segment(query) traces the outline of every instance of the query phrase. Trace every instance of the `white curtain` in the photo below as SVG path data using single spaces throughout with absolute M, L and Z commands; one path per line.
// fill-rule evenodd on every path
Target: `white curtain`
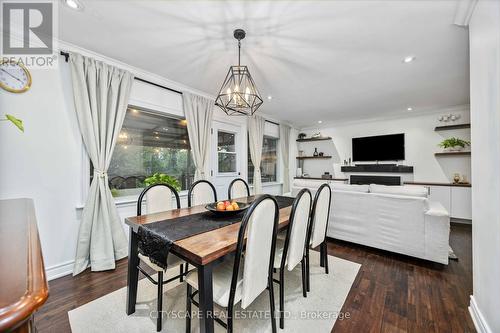
M 248 119 L 249 142 L 251 159 L 254 166 L 254 173 L 253 180 L 254 194 L 258 194 L 262 193 L 262 188 L 261 173 L 260 169 L 262 153 L 263 143 L 265 124 L 265 119 L 259 116 L 253 116 Z
M 289 170 L 290 142 L 290 137 L 291 127 L 284 124 L 280 124 L 280 143 L 281 153 L 283 164 L 283 193 L 290 193 L 290 174 Z
M 187 127 L 194 163 L 196 168 L 194 181 L 206 179 L 205 170 L 208 161 L 210 145 L 210 133 L 212 122 L 214 101 L 204 97 L 184 92 L 183 93 L 183 107 L 187 123 Z
M 73 275 L 78 274 L 87 268 L 90 263 L 92 271 L 101 271 L 115 268 L 115 261 L 127 256 L 127 239 L 119 218 L 114 201 L 109 188 L 107 172 L 116 141 L 122 126 L 126 111 L 134 75 L 128 72 L 72 52 L 69 60 L 71 72 L 75 107 L 80 130 L 86 150 L 94 168 L 94 175 L 83 212 L 79 232 Z

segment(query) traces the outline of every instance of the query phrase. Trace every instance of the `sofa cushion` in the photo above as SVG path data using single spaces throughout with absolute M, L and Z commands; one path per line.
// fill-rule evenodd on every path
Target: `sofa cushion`
M 389 186 L 373 184 L 369 184 L 369 189 L 370 193 L 388 194 L 408 196 L 415 197 L 420 197 L 427 198 L 428 194 L 427 188 L 423 186 Z
M 367 185 L 357 185 L 334 183 L 335 184 L 331 184 L 332 191 L 333 190 L 340 191 L 359 192 L 368 193 L 369 191 L 369 186 Z

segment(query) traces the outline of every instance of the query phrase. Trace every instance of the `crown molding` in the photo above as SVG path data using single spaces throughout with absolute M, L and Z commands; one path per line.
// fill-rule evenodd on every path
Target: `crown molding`
M 91 57 L 97 60 L 102 61 L 128 71 L 136 76 L 168 87 L 176 90 L 189 92 L 195 94 L 211 99 L 215 100 L 215 96 L 206 92 L 199 90 L 166 78 L 157 74 L 152 73 L 143 69 L 136 67 L 115 59 L 101 54 L 59 39 L 58 44 L 58 51 L 62 51 L 67 52 L 67 51 L 79 53 L 85 56 Z
M 461 0 L 457 2 L 455 16 L 453 22 L 455 25 L 463 27 L 468 27 L 471 18 L 478 0 Z

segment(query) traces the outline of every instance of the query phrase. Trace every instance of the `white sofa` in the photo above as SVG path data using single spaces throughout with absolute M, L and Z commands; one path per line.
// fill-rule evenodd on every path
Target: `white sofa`
M 448 265 L 450 220 L 449 214 L 439 202 L 430 202 L 427 197 L 427 189 L 421 188 L 400 186 L 362 185 L 330 184 L 332 188 L 332 201 L 327 236 L 333 238 L 420 258 Z M 293 183 L 292 190 L 292 195 L 296 195 L 300 189 L 307 187 L 314 193 L 322 182 L 302 181 Z

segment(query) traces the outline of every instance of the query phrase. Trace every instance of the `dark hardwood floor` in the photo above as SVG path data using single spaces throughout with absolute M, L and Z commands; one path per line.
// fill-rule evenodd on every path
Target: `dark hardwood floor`
M 370 332 L 476 332 L 468 312 L 469 297 L 472 293 L 472 272 L 471 229 L 470 225 L 452 224 L 451 244 L 460 261 L 452 261 L 446 266 L 340 241 L 332 241 L 329 245 L 329 254 L 362 264 L 352 288 L 342 309 L 345 318 L 337 321 L 332 331 L 340 333 L 349 332 L 361 333 Z M 116 271 L 93 273 L 87 271 L 75 277 L 68 276 L 50 281 L 50 295 L 48 301 L 34 317 L 39 332 L 71 332 L 67 312 L 126 285 L 126 275 L 127 263 L 125 259 L 118 262 Z

